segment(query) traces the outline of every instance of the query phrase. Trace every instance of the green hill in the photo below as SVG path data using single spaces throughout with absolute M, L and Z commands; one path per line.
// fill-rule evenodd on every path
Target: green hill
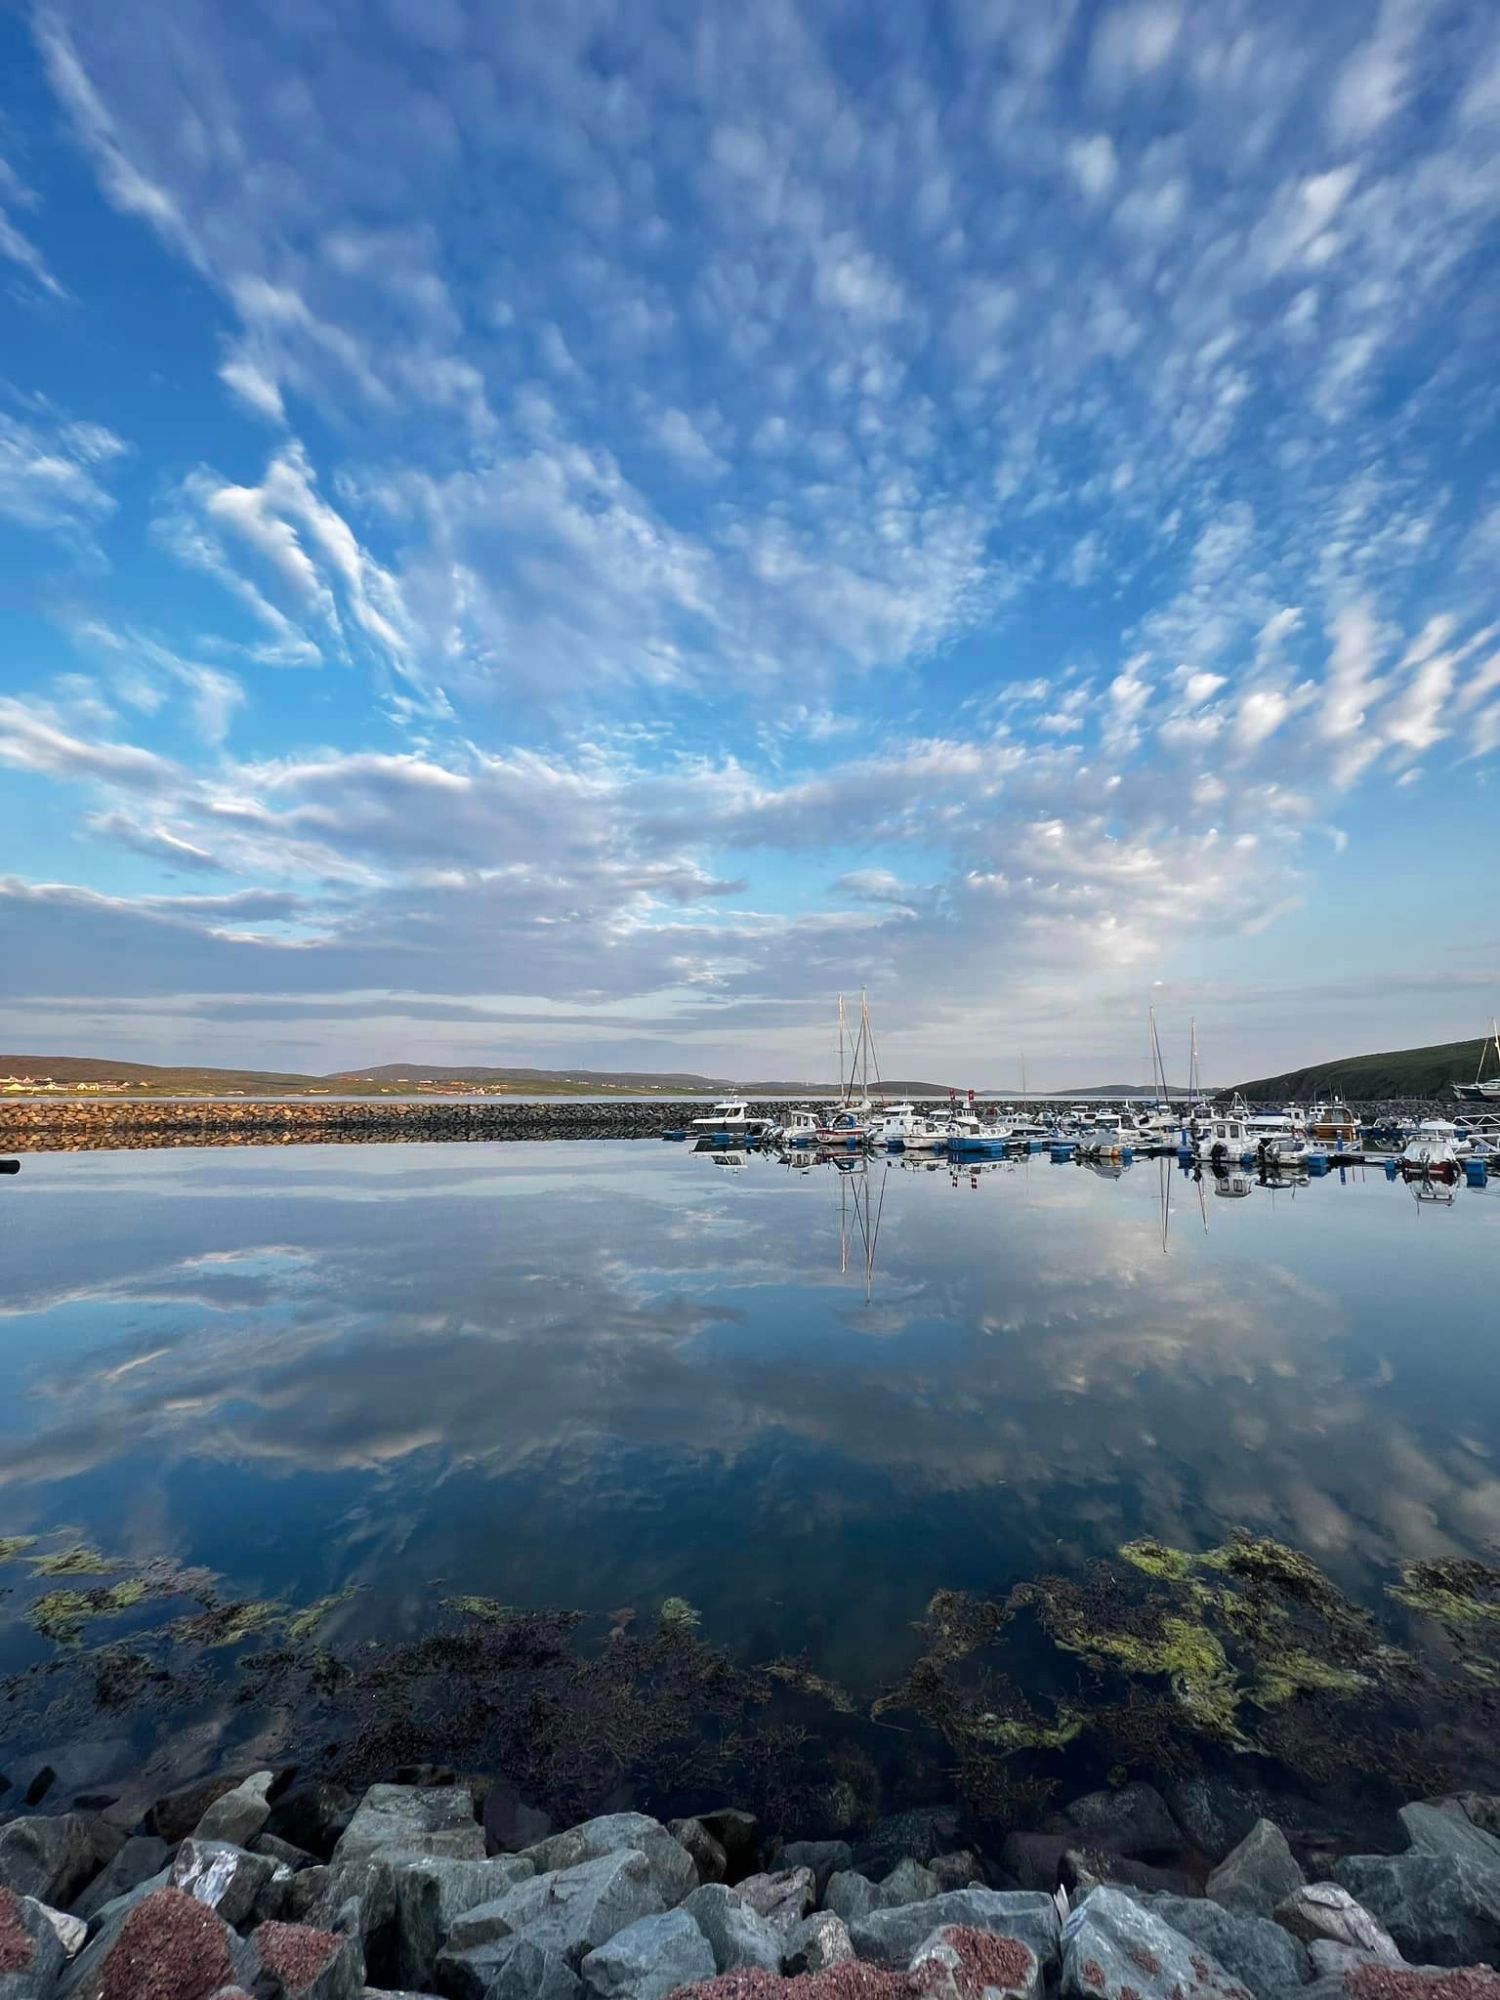
M 1251 1099 L 1286 1098 L 1297 1100 L 1335 1092 L 1350 1100 L 1368 1101 L 1389 1098 L 1449 1098 L 1453 1081 L 1472 1081 L 1478 1068 L 1483 1039 L 1332 1060 L 1286 1073 L 1245 1082 L 1238 1087 Z M 1496 1072 L 1493 1050 L 1486 1068 L 1487 1075 Z

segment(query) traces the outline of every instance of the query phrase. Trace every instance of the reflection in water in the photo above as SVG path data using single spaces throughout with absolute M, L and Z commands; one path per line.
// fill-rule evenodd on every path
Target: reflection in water
M 1070 1570 L 1143 1534 L 1201 1549 L 1241 1525 L 1311 1551 L 1347 1586 L 1373 1600 L 1400 1559 L 1480 1552 L 1500 1530 L 1500 1408 L 1485 1322 L 1500 1206 L 1480 1195 L 1425 1217 L 1378 1175 L 1220 1201 L 1181 1181 L 1193 1226 L 1173 1228 L 1174 1179 L 1144 1162 L 1116 1181 L 1049 1163 L 788 1165 L 752 1154 L 731 1170 L 677 1148 L 562 1146 L 38 1158 L 0 1201 L 1 1335 L 12 1393 L 0 1411 L 0 1533 L 59 1528 L 132 1555 L 210 1566 L 242 1593 L 310 1600 L 360 1584 L 357 1619 L 400 1630 L 431 1586 L 520 1606 L 647 1607 L 681 1596 L 737 1657 L 797 1655 L 863 1695 L 910 1663 L 910 1627 L 939 1586 L 998 1591 L 1043 1569 Z M 11 1662 L 37 1656 L 32 1633 L 3 1635 Z

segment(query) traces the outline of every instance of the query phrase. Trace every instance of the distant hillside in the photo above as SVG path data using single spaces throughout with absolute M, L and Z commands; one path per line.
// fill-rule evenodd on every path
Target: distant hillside
M 1275 1076 L 1247 1081 L 1239 1087 L 1247 1097 L 1301 1099 L 1334 1092 L 1352 1100 L 1410 1097 L 1449 1097 L 1452 1081 L 1472 1081 L 1479 1062 L 1482 1039 L 1422 1048 L 1332 1060 Z M 1494 1074 L 1493 1053 L 1486 1074 Z
M 9 1076 L 49 1077 L 59 1083 L 126 1081 L 162 1090 L 233 1089 L 268 1091 L 302 1088 L 320 1083 L 319 1077 L 305 1074 L 191 1066 L 169 1067 L 120 1060 L 37 1054 L 0 1054 L 0 1079 Z
M 728 1080 L 687 1073 L 599 1071 L 581 1068 L 561 1070 L 519 1066 L 485 1067 L 470 1065 L 421 1062 L 386 1064 L 364 1069 L 348 1069 L 321 1080 L 338 1086 L 361 1082 L 390 1083 L 429 1081 L 456 1082 L 471 1085 L 509 1085 L 524 1088 L 543 1087 L 551 1089 L 568 1086 L 580 1089 L 672 1089 L 696 1094 L 729 1088 Z

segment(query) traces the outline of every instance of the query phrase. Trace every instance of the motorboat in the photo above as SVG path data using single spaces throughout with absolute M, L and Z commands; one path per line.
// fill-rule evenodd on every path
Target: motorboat
M 787 1114 L 778 1135 L 782 1145 L 789 1147 L 813 1147 L 817 1145 L 820 1126 L 827 1114 L 821 1114 L 808 1106 L 792 1108 Z
M 1078 1136 L 1078 1148 L 1081 1153 L 1110 1157 L 1123 1155 L 1138 1143 L 1138 1136 L 1132 1124 L 1120 1112 L 1100 1112 Z
M 1195 1138 L 1194 1147 L 1198 1158 L 1215 1165 L 1224 1165 L 1241 1160 L 1254 1150 L 1247 1129 L 1247 1120 L 1237 1112 L 1217 1113 L 1201 1121 Z
M 893 1150 L 936 1150 L 947 1144 L 950 1134 L 945 1122 L 920 1111 L 910 1102 L 893 1104 L 873 1121 L 870 1134 L 871 1144 Z
M 714 1104 L 709 1114 L 692 1120 L 692 1130 L 698 1134 L 742 1138 L 761 1138 L 776 1131 L 776 1121 L 768 1116 L 751 1113 L 747 1100 L 730 1098 Z
M 1361 1142 L 1361 1129 L 1359 1121 L 1344 1101 L 1336 1095 L 1315 1105 L 1308 1121 L 1307 1136 L 1337 1150 L 1357 1150 Z
M 881 1115 L 875 1106 L 865 1102 L 848 1104 L 823 1112 L 816 1129 L 816 1144 L 825 1148 L 864 1147 L 870 1140 Z
M 1462 1174 L 1464 1158 L 1471 1149 L 1466 1141 L 1461 1139 L 1454 1124 L 1446 1120 L 1429 1120 L 1421 1122 L 1403 1150 L 1398 1168 L 1404 1179 L 1411 1180 L 1430 1180 L 1456 1183 Z

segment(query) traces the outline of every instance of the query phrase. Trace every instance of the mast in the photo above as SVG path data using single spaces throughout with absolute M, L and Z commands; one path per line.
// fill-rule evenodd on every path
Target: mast
M 1161 1103 L 1166 1103 L 1170 1096 L 1160 1045 L 1154 1005 L 1148 1008 L 1153 1069 L 1152 1082 Z
M 1201 1094 L 1201 1080 L 1199 1072 L 1199 1058 L 1195 1016 L 1190 1020 L 1190 1060 L 1188 1085 L 1190 1102 L 1196 1103 Z

